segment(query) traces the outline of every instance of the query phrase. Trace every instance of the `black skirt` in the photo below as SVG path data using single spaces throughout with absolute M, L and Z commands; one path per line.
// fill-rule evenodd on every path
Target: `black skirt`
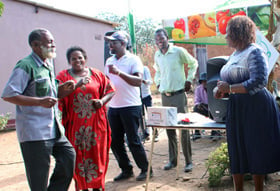
M 266 174 L 280 171 L 280 118 L 278 106 L 270 92 L 265 88 L 254 95 L 244 94 L 231 94 L 228 103 L 227 120 L 226 122 L 228 147 L 230 162 L 231 174 L 242 174 L 246 173 L 257 174 Z

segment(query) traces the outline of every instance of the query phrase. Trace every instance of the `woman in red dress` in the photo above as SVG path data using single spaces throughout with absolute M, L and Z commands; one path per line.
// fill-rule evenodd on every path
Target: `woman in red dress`
M 109 80 L 101 71 L 92 68 L 86 67 L 87 56 L 85 51 L 79 47 L 72 47 L 67 50 L 67 59 L 72 68 L 64 70 L 58 74 L 57 79 L 62 83 L 69 80 L 76 81 L 75 90 L 71 92 L 66 92 L 67 96 L 59 101 L 59 106 L 62 112 L 62 121 L 65 128 L 65 134 L 75 149 L 76 153 L 76 163 L 74 177 L 75 181 L 76 191 L 83 190 L 88 191 L 89 187 L 93 189 L 93 191 L 105 190 L 105 177 L 108 166 L 109 158 L 109 152 L 111 140 L 111 132 L 107 118 L 107 110 L 105 104 L 111 99 L 114 94 L 114 89 Z

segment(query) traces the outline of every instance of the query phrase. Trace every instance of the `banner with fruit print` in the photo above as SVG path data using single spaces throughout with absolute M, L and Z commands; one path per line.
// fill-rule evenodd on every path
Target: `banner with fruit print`
M 205 37 L 216 36 L 215 14 L 214 12 L 213 12 L 211 13 L 201 14 L 189 16 L 188 18 L 189 38 L 191 39 Z
M 226 43 L 225 37 L 227 24 L 230 19 L 238 15 L 246 15 L 250 17 L 255 23 L 260 31 L 265 35 L 268 29 L 269 25 L 270 5 L 268 2 L 264 4 L 251 6 L 251 4 L 247 4 L 247 6 L 242 6 L 244 5 L 239 3 L 245 3 L 252 0 L 232 0 L 222 5 L 224 6 L 218 6 L 219 10 L 212 12 L 194 15 L 172 19 L 167 20 L 163 20 L 163 27 L 167 30 L 170 41 L 176 42 L 180 42 L 193 44 L 216 44 L 225 45 Z M 233 5 L 236 5 L 231 8 L 229 8 Z

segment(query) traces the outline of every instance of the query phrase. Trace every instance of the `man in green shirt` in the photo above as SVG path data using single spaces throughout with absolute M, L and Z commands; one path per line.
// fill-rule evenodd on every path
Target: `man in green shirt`
M 75 164 L 75 151 L 71 144 L 64 135 L 64 128 L 59 119 L 58 106 L 57 102 L 59 98 L 66 96 L 67 92 L 72 92 L 75 87 L 74 81 L 70 80 L 58 86 L 55 80 L 53 60 L 56 54 L 56 48 L 53 35 L 47 29 L 35 29 L 29 35 L 28 41 L 32 50 L 31 54 L 19 61 L 16 65 L 5 87 L 1 96 L 3 100 L 16 105 L 16 129 L 26 171 L 26 175 L 29 185 L 31 191 L 67 191 L 70 185 L 73 175 Z M 51 155 L 55 158 L 55 166 L 50 179 L 49 178 Z
M 191 83 L 194 78 L 198 65 L 196 59 L 187 52 L 184 48 L 175 46 L 168 44 L 168 36 L 167 32 L 163 29 L 158 29 L 155 33 L 155 40 L 156 44 L 159 49 L 155 54 L 154 61 L 155 59 L 155 65 L 154 67 L 156 71 L 154 80 L 156 84 L 161 95 L 162 101 L 162 106 L 177 107 L 178 113 L 186 113 L 187 109 L 187 100 L 185 92 L 189 91 L 191 87 Z M 172 129 L 166 129 L 167 133 L 169 145 L 169 162 L 165 167 L 164 165 L 164 170 L 169 170 L 177 166 L 177 139 L 176 130 Z M 183 153 L 185 157 L 185 165 L 184 172 L 191 172 L 193 167 L 192 163 L 191 142 L 190 140 L 189 130 L 183 130 L 182 135 L 181 144 L 182 142 Z M 186 80 L 185 73 L 185 64 L 189 66 L 187 79 Z

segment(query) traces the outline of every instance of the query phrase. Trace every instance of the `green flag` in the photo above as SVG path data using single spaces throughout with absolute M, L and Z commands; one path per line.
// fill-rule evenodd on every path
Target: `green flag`
M 129 1 L 131 0 L 128 0 L 129 9 L 128 18 L 128 23 L 129 29 L 131 40 L 133 52 L 136 54 L 137 53 L 136 48 L 135 32 L 134 19 L 134 17 L 132 11 L 130 7 L 130 3 Z

